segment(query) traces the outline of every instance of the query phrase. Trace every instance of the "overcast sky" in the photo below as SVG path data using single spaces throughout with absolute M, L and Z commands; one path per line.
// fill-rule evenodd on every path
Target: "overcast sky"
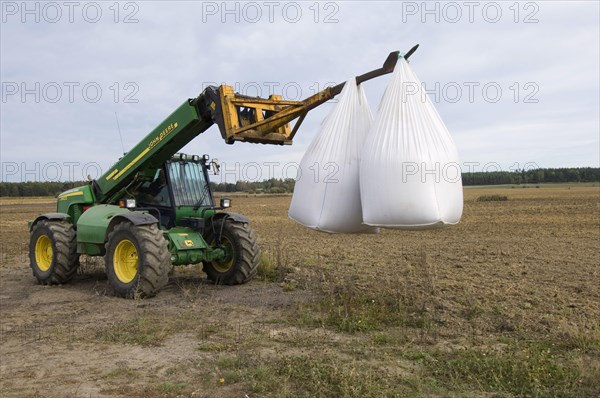
M 2 181 L 81 179 L 87 173 L 96 176 L 116 161 L 123 151 L 115 118 L 117 112 L 125 150 L 129 150 L 187 98 L 194 97 L 208 84 L 228 83 L 244 94 L 265 97 L 274 92 L 290 99 L 302 99 L 331 82 L 340 82 L 380 66 L 391 50 L 406 51 L 418 42 L 421 46 L 411 59 L 411 65 L 431 95 L 458 147 L 462 163 L 476 162 L 472 169 L 539 167 L 599 166 L 600 148 L 599 26 L 600 12 L 598 1 L 476 2 L 427 2 L 386 2 L 164 2 L 157 1 L 115 2 L 37 2 L 3 1 L 2 6 L 1 43 L 1 141 Z M 290 178 L 296 169 L 283 166 L 298 163 L 332 104 L 326 104 L 311 112 L 290 148 L 239 143 L 226 146 L 215 125 L 184 148 L 186 153 L 211 154 L 232 171 L 238 162 L 237 171 L 226 178 L 257 179 L 253 161 L 264 167 L 260 179 L 268 177 L 269 167 L 278 178 L 285 171 Z M 364 84 L 374 113 L 390 76 Z

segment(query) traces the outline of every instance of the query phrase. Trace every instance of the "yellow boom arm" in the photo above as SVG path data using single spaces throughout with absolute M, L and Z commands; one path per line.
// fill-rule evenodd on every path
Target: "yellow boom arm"
M 287 145 L 291 144 L 295 135 L 307 114 L 311 110 L 334 97 L 341 92 L 345 82 L 333 87 L 329 87 L 301 101 L 293 101 L 283 100 L 281 96 L 272 95 L 267 99 L 236 94 L 231 86 L 223 85 L 217 88 L 212 86 L 206 89 L 197 100 L 206 102 L 202 108 L 210 110 L 212 120 L 218 125 L 224 140 L 230 144 L 239 141 L 255 143 Z M 405 54 L 401 54 L 397 51 L 391 52 L 381 68 L 356 77 L 357 84 L 392 72 L 400 55 L 407 59 L 417 50 L 418 44 Z M 299 118 L 291 130 L 290 121 Z

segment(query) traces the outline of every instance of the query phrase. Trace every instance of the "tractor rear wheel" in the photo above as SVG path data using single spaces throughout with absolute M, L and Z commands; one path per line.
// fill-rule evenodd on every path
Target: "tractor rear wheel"
M 153 296 L 168 283 L 168 274 L 170 270 L 170 257 L 167 242 L 156 224 L 136 226 L 128 222 L 124 222 L 117 225 L 110 233 L 106 244 L 105 265 L 109 283 L 118 296 L 129 298 L 141 298 Z
M 215 261 L 203 263 L 203 268 L 209 279 L 217 284 L 233 285 L 246 283 L 256 275 L 258 266 L 260 253 L 255 234 L 248 224 L 226 220 L 214 222 L 214 234 L 212 230 L 207 234 L 207 241 L 212 246 L 216 245 L 215 233 L 220 235 L 221 244 L 229 255 L 229 259 L 223 262 Z
M 29 251 L 30 265 L 34 275 L 41 284 L 45 285 L 62 284 L 68 282 L 75 274 L 79 265 L 79 258 L 76 248 L 76 234 L 72 226 L 69 222 L 61 220 L 60 221 L 42 220 L 35 225 L 32 229 L 30 237 Z

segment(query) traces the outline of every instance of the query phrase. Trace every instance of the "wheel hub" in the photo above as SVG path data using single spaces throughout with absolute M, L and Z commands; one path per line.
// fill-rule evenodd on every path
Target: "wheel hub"
M 35 249 L 35 253 L 36 263 L 39 269 L 43 271 L 47 271 L 50 267 L 52 263 L 53 257 L 53 251 L 51 242 L 48 236 L 42 235 L 37 238 Z
M 230 270 L 233 264 L 234 259 L 233 256 L 233 248 L 232 243 L 227 237 L 223 236 L 221 238 L 221 246 L 225 252 L 224 259 L 220 261 L 216 260 L 212 262 L 212 265 L 215 270 L 222 273 L 226 272 Z
M 116 246 L 113 257 L 113 263 L 115 274 L 120 281 L 124 283 L 130 283 L 136 277 L 138 270 L 138 252 L 133 242 L 126 240 L 122 240 Z

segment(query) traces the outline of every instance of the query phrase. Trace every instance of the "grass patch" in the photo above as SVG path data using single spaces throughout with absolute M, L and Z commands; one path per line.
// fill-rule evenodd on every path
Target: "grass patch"
M 388 376 L 383 370 L 351 363 L 344 363 L 335 359 L 304 356 L 283 358 L 280 362 L 279 376 L 290 382 L 294 392 L 288 396 L 309 397 L 362 397 L 403 396 L 403 392 L 397 380 Z
M 232 343 L 218 342 L 203 342 L 198 345 L 197 350 L 205 352 L 224 352 L 236 350 L 236 346 Z
M 436 305 L 435 269 L 422 258 L 419 265 L 407 267 L 392 278 L 374 282 L 370 280 L 359 280 L 346 276 L 342 273 L 334 271 L 329 275 L 323 275 L 324 281 L 321 285 L 321 298 L 306 304 L 300 304 L 291 318 L 292 322 L 303 327 L 326 327 L 339 332 L 349 333 L 379 331 L 399 327 L 403 328 L 430 329 L 438 325 L 432 310 Z
M 481 202 L 496 201 L 507 201 L 508 199 L 509 198 L 505 195 L 499 195 L 495 194 L 493 195 L 482 195 L 478 197 L 477 201 Z
M 436 326 L 436 321 L 426 308 L 405 303 L 401 296 L 393 295 L 382 295 L 375 291 L 371 293 L 363 292 L 356 292 L 352 293 L 346 292 L 327 294 L 318 301 L 299 307 L 293 319 L 296 324 L 307 327 L 326 327 L 331 328 L 338 332 L 348 333 L 378 331 L 384 330 L 390 327 L 406 327 L 422 329 L 429 329 Z
M 275 264 L 270 257 L 264 254 L 261 254 L 257 271 L 257 278 L 269 282 L 276 282 L 278 278 L 278 274 L 277 269 Z
M 119 366 L 107 373 L 106 377 L 111 378 L 119 378 L 124 377 L 131 380 L 137 378 L 139 375 L 137 371 L 127 366 Z
M 235 354 L 227 354 L 220 357 L 216 360 L 216 372 L 215 374 L 218 385 L 228 385 L 241 383 L 245 385 L 245 389 L 249 389 L 254 394 L 265 395 L 286 396 L 281 394 L 285 389 L 278 374 L 278 362 L 275 360 L 263 360 L 257 361 L 256 356 L 243 351 Z
M 163 382 L 159 384 L 135 385 L 137 384 L 124 385 L 101 389 L 101 393 L 113 396 L 125 396 L 133 398 L 173 398 L 185 396 L 192 396 L 192 388 L 188 383 L 170 382 Z
M 146 317 L 137 317 L 130 320 L 112 325 L 112 326 L 97 331 L 95 337 L 103 342 L 112 343 L 131 344 L 145 346 L 159 346 L 171 332 L 172 325 L 162 319 Z
M 546 397 L 576 397 L 593 396 L 592 391 L 600 391 L 600 382 L 598 378 L 586 376 L 582 368 L 575 365 L 564 351 L 557 350 L 549 344 L 534 342 L 524 343 L 511 343 L 506 350 L 474 349 L 446 352 L 432 352 L 430 356 L 424 356 L 422 360 L 429 374 L 447 388 L 457 391 L 475 391 L 505 393 L 517 396 Z
M 262 360 L 258 366 L 255 357 L 250 357 L 243 354 L 238 357 L 225 357 L 217 360 L 218 372 L 224 385 L 241 383 L 250 392 L 249 396 L 299 397 L 348 398 L 363 398 L 387 396 L 392 397 L 405 397 L 407 392 L 414 391 L 408 380 L 392 377 L 382 368 L 363 363 L 343 361 L 334 357 L 315 355 L 282 356 L 268 360 Z
M 189 384 L 185 383 L 179 383 L 163 382 L 157 386 L 157 390 L 160 392 L 168 394 L 179 393 L 183 391 L 187 386 Z
M 257 279 L 270 282 L 284 282 L 288 273 L 290 272 L 290 264 L 289 255 L 282 243 L 278 242 L 271 248 L 262 252 L 259 260 L 259 264 L 257 270 Z
M 340 332 L 353 333 L 380 330 L 385 326 L 390 326 L 397 322 L 401 311 L 396 303 L 391 303 L 374 295 L 351 295 L 342 293 L 327 295 L 316 302 L 298 308 L 299 316 L 296 320 L 301 326 L 314 327 L 328 327 Z
M 561 325 L 561 330 L 558 334 L 560 338 L 555 344 L 565 350 L 578 350 L 585 353 L 596 353 L 600 358 L 600 323 L 597 323 L 589 327 L 583 328 L 566 324 Z

